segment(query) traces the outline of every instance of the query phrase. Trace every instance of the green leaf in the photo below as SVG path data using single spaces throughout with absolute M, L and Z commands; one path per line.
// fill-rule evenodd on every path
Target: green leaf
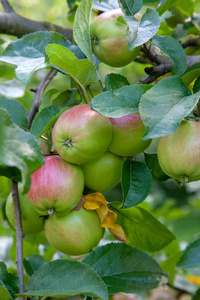
M 76 12 L 73 25 L 73 36 L 75 41 L 80 48 L 89 60 L 93 63 L 93 56 L 91 43 L 90 32 L 90 17 L 93 1 L 94 0 L 82 0 Z
M 198 289 L 196 293 L 193 297 L 192 300 L 199 300 L 200 298 L 200 289 Z
M 150 153 L 144 153 L 145 159 L 146 164 L 150 170 L 151 173 L 154 180 L 159 181 L 164 181 L 170 178 L 169 176 L 165 174 L 161 168 L 159 163 L 158 160 L 157 153 L 153 153 L 149 154 Z
M 138 109 L 139 103 L 141 97 L 147 90 L 151 88 L 151 85 L 149 85 L 133 84 L 135 85 L 125 86 L 117 90 L 104 92 L 94 97 L 91 102 L 91 108 L 97 111 L 101 114 L 108 117 L 120 117 L 133 113 L 138 113 Z
M 128 15 L 133 15 L 140 11 L 142 7 L 143 3 L 143 1 L 141 0 L 124 0 L 119 2 L 120 7 L 124 13 L 125 15 L 130 16 Z
M 1 139 L 0 148 L 0 175 L 15 179 L 17 181 L 22 181 L 22 184 L 24 193 L 27 193 L 30 187 L 30 174 L 31 174 L 41 167 L 44 162 L 43 157 L 40 151 L 40 148 L 35 139 L 31 134 L 25 131 L 16 125 L 11 119 L 6 110 L 0 109 L 0 141 Z
M 26 128 L 28 123 L 26 112 L 24 108 L 18 101 L 9 99 L 5 97 L 0 97 L 0 108 L 5 109 L 6 109 L 11 118 L 13 122 L 17 124 L 18 126 Z
M 49 90 L 43 94 L 41 100 L 41 104 L 39 108 L 39 112 L 45 108 L 50 106 L 50 104 L 51 106 L 54 99 L 54 97 L 60 93 L 59 90 L 58 90 L 54 88 L 53 88 Z
M 123 228 L 130 245 L 144 251 L 154 252 L 155 251 L 159 251 L 170 243 L 175 239 L 174 235 L 161 223 L 148 212 L 140 207 L 134 207 L 123 209 L 120 208 L 121 204 L 113 201 L 110 207 L 113 211 L 117 213 L 117 221 L 116 223 L 120 224 Z
M 49 106 L 40 111 L 36 116 L 33 121 L 31 128 L 31 134 L 35 136 L 37 138 L 40 136 L 47 130 L 54 125 L 60 115 L 61 108 L 57 106 Z
M 146 127 L 146 130 L 143 139 L 145 140 L 151 138 L 158 138 L 162 136 L 168 135 L 174 132 L 178 127 L 181 120 L 187 116 L 193 109 L 196 105 L 199 99 L 200 95 L 200 90 L 198 93 L 191 95 L 191 91 L 185 86 L 181 78 L 175 76 L 171 76 L 173 77 L 166 78 L 159 82 L 151 89 L 144 94 L 141 98 L 139 109 L 143 122 Z
M 127 22 L 129 27 L 127 34 L 127 38 L 129 46 L 129 50 L 130 48 L 131 52 L 134 48 L 143 44 L 150 40 L 157 32 L 159 28 L 160 24 L 160 19 L 159 15 L 155 10 L 148 8 L 144 14 L 143 15 L 140 22 L 137 21 L 131 17 L 126 17 Z
M 160 1 L 160 3 L 156 9 L 160 16 L 166 11 L 174 5 L 177 1 L 178 0 L 163 0 L 165 1 Z
M 129 160 L 131 159 L 126 159 L 123 165 L 122 176 L 122 180 L 123 200 L 123 204 L 122 208 L 127 208 L 138 205 L 140 203 L 144 200 L 145 200 L 149 193 L 152 185 L 152 177 L 149 169 L 147 166 L 140 162 L 134 161 Z
M 7 268 L 4 262 L 0 262 L 0 286 L 3 287 L 8 290 L 10 294 L 13 298 L 13 299 L 17 299 L 16 298 L 15 294 L 19 292 L 20 281 L 18 277 L 16 275 L 12 274 L 7 271 Z M 1 291 L 3 291 L 2 288 Z M 0 298 L 3 299 L 5 298 Z M 10 297 L 9 298 L 10 300 Z
M 200 76 L 198 76 L 193 86 L 193 93 L 197 93 L 200 89 Z
M 152 39 L 152 43 L 168 55 L 169 57 L 173 62 L 172 75 L 175 75 L 180 76 L 186 71 L 187 67 L 187 58 L 183 49 L 179 42 L 177 41 L 173 38 L 169 36 L 163 36 L 157 35 Z
M 0 286 L 0 299 L 6 300 L 10 300 L 10 295 L 7 289 L 2 286 Z
M 72 106 L 77 105 L 81 103 L 81 100 L 80 95 L 78 89 L 71 89 L 73 90 L 62 91 L 64 92 L 60 93 L 53 99 L 52 104 L 55 106 L 63 107 L 68 106 Z
M 194 10 L 194 2 L 191 0 L 177 0 L 176 4 L 175 2 L 175 7 L 176 7 L 186 16 L 191 16 L 193 14 Z
M 93 8 L 103 12 L 106 11 L 114 9 L 119 8 L 119 5 L 117 0 L 105 0 L 100 2 L 102 3 L 99 3 L 99 0 L 94 0 L 93 7 Z
M 104 300 L 108 299 L 107 289 L 105 284 L 95 271 L 90 267 L 82 262 L 63 260 L 56 260 L 46 264 L 42 265 L 31 277 L 26 287 L 25 295 L 40 296 L 65 296 L 83 294 L 87 294 L 97 296 Z
M 51 44 L 46 47 L 46 53 L 47 53 L 50 64 L 54 66 L 59 68 L 59 70 L 63 70 L 65 73 L 70 75 L 82 88 L 95 82 L 99 79 L 98 78 L 96 70 L 93 64 L 87 59 L 79 60 L 74 54 L 74 53 L 67 48 L 61 45 Z
M 104 246 L 98 248 L 86 256 L 83 260 L 83 262 L 91 266 L 101 277 L 107 286 L 109 294 L 113 294 L 121 292 L 126 293 L 139 293 L 147 290 L 156 288 L 162 284 L 166 284 L 168 280 L 167 274 L 162 271 L 157 262 L 145 253 L 124 243 L 111 243 Z
M 0 95 L 1 95 L 12 98 L 18 98 L 23 97 L 25 92 L 25 88 L 18 80 L 14 79 L 11 80 L 3 82 L 0 83 Z
M 55 43 L 60 44 L 72 50 L 78 57 L 83 58 L 83 56 L 77 48 L 79 47 L 73 45 L 62 35 L 55 32 L 51 32 L 44 31 L 46 32 L 36 32 L 28 34 L 10 44 L 6 49 L 4 53 L 0 58 L 0 60 L 12 64 L 17 65 L 16 71 L 16 75 L 19 80 L 25 85 L 29 83 L 34 72 L 39 69 L 46 67 L 45 60 L 45 47 L 49 44 Z
M 177 268 L 180 269 L 189 269 L 193 268 L 195 269 L 199 267 L 200 267 L 200 238 L 190 243 L 183 252 L 177 265 Z
M 182 77 L 181 77 L 183 81 L 187 86 L 196 78 L 200 75 L 200 63 L 196 63 L 196 64 L 188 68 L 186 72 L 184 73 Z
M 45 258 L 39 255 L 38 255 L 34 254 L 36 255 L 31 255 L 29 256 L 23 261 L 26 272 L 29 276 L 32 276 L 39 268 L 40 267 L 46 263 L 46 262 Z
M 122 76 L 121 74 L 111 73 L 109 74 L 107 74 L 105 78 L 105 86 L 104 91 L 113 91 L 127 85 L 130 85 L 126 77 Z

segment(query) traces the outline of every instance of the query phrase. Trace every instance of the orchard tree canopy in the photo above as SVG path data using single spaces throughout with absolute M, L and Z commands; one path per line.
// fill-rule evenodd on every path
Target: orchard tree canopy
M 200 0 L 65 0 L 37 1 L 33 4 L 29 1 L 1 0 L 0 11 L 0 227 L 0 299 L 11 300 L 82 299 L 183 300 L 200 300 L 200 293 L 200 98 Z

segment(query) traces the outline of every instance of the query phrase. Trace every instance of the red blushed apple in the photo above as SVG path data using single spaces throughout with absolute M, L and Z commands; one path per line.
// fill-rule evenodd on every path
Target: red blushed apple
M 159 140 L 157 151 L 158 159 L 160 165 L 163 171 L 169 176 L 181 182 L 188 182 L 200 180 L 200 123 L 192 121 L 183 120 L 176 131 L 168 136 L 162 137 Z
M 114 154 L 110 152 L 105 152 L 102 156 L 97 159 L 83 165 L 81 167 L 83 171 L 85 180 L 85 185 L 86 187 L 96 191 L 102 192 L 110 189 L 117 185 L 121 178 L 122 172 L 123 162 L 123 158 Z
M 101 116 L 97 111 L 91 110 L 90 105 L 85 104 L 81 104 L 69 109 L 60 115 L 53 129 L 52 136 L 53 143 L 55 148 L 62 158 L 69 162 L 76 164 L 82 164 L 95 159 L 100 156 L 105 152 L 109 145 L 111 141 L 112 137 L 112 127 L 109 118 Z
M 151 141 L 152 140 L 142 140 L 142 137 L 144 133 L 145 129 L 145 127 L 143 123 L 139 114 L 130 114 L 125 116 L 117 118 L 109 118 L 112 124 L 113 130 L 113 135 L 111 143 L 108 149 L 111 152 L 115 154 L 120 156 L 129 157 L 134 156 L 144 151 L 150 145 Z
M 68 212 L 77 205 L 80 199 L 83 192 L 84 186 L 84 176 L 82 170 L 79 166 L 73 165 L 67 162 L 60 157 L 56 156 L 50 156 L 45 158 L 45 165 L 43 166 L 31 175 L 31 186 L 29 192 L 27 193 L 27 197 L 30 202 L 38 212 L 42 215 L 46 215 L 50 213 L 54 212 L 58 214 L 64 214 Z
M 63 216 L 57 216 L 54 214 L 52 215 L 45 221 L 44 230 L 46 237 L 50 244 L 56 248 L 59 251 L 68 255 L 78 255 L 85 254 L 91 251 L 95 247 L 96 247 L 103 236 L 104 231 L 101 226 L 99 218 L 96 212 L 94 211 L 85 210 L 82 206 L 79 210 L 74 210 L 67 214 Z

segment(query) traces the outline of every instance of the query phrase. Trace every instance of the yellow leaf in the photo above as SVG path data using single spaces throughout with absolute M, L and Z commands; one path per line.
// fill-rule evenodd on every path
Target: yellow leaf
M 84 196 L 84 197 L 86 201 L 83 205 L 86 210 L 94 210 L 103 206 L 107 206 L 107 203 L 105 198 L 100 192 L 96 192 L 96 193 L 89 194 Z
M 110 233 L 112 234 L 114 238 L 120 241 L 122 241 L 127 243 L 130 241 L 128 241 L 124 231 L 122 227 L 120 225 L 116 224 L 112 227 L 114 228 L 109 228 Z
M 101 222 L 101 227 L 106 228 L 113 228 L 113 227 L 115 223 L 117 218 L 117 214 L 113 212 L 107 208 L 107 213 L 106 210 L 103 208 L 101 208 L 97 210 L 98 216 L 100 212 L 101 216 L 100 218 Z M 103 219 L 102 217 L 103 215 Z
M 200 277 L 194 276 L 190 275 L 192 276 L 188 276 L 188 279 L 191 283 L 195 284 L 200 285 Z
M 102 207 L 97 209 L 96 211 L 98 215 L 101 222 L 101 227 L 102 225 L 102 224 L 108 212 L 108 207 L 106 206 L 102 206 Z

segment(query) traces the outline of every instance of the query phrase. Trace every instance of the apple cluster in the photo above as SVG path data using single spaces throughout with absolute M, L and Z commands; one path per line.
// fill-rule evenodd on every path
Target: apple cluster
M 26 234 L 26 228 L 35 227 L 34 232 L 42 230 L 44 225 L 44 230 L 47 240 L 58 250 L 69 255 L 79 255 L 87 253 L 98 244 L 104 234 L 104 230 L 101 226 L 100 219 L 95 211 L 86 210 L 81 206 L 83 193 L 85 188 L 95 191 L 102 192 L 112 188 L 120 182 L 124 157 L 134 156 L 144 151 L 150 144 L 152 140 L 144 141 L 142 138 L 145 128 L 139 114 L 132 114 L 119 118 L 108 118 L 91 109 L 89 104 L 80 104 L 69 109 L 62 113 L 53 127 L 52 136 L 53 145 L 58 154 L 49 156 L 45 158 L 45 164 L 39 169 L 31 175 L 31 186 L 28 194 L 19 198 L 26 198 L 23 202 L 33 210 L 31 220 L 29 219 L 23 225 Z M 7 205 L 8 218 L 12 201 L 10 196 Z M 21 202 L 22 215 L 22 222 L 25 222 L 23 216 L 27 215 L 23 211 L 23 205 Z M 30 222 L 34 222 L 34 226 L 30 226 Z

